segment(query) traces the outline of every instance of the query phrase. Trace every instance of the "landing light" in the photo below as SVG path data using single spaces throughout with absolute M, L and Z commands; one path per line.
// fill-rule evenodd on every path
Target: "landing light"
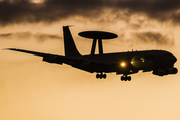
M 122 66 L 120 67 L 125 67 L 127 65 L 125 64 L 127 63 L 123 62 L 119 64 Z

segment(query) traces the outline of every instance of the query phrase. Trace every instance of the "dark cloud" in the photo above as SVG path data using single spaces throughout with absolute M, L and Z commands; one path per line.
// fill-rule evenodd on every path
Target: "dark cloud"
M 164 35 L 158 32 L 154 32 L 149 31 L 145 32 L 138 32 L 133 34 L 133 35 L 136 39 L 136 42 L 144 43 L 148 44 L 146 43 L 154 44 L 160 46 L 173 46 L 174 44 L 174 39 L 169 35 Z
M 59 40 L 63 38 L 57 35 L 48 34 L 44 33 L 34 33 L 36 34 L 29 32 L 18 32 L 16 33 L 10 33 L 0 34 L 0 38 L 4 38 L 4 39 L 8 38 L 6 39 L 13 38 L 21 40 L 27 40 L 33 38 L 31 39 L 35 39 L 39 41 L 49 40 L 56 39 L 54 40 Z
M 129 17 L 134 14 L 142 14 L 147 16 L 152 19 L 155 19 L 161 21 L 171 21 L 175 23 L 179 23 L 180 17 L 180 12 L 177 11 L 180 10 L 180 1 L 176 0 L 45 0 L 44 4 L 34 4 L 30 2 L 32 0 L 5 0 L 0 2 L 0 24 L 3 25 L 11 24 L 15 23 L 26 22 L 32 23 L 33 22 L 43 22 L 50 23 L 55 21 L 62 20 L 69 17 L 78 16 L 89 19 L 103 19 L 101 16 L 106 13 L 106 9 L 107 10 L 111 11 L 109 15 L 105 17 L 107 18 L 105 19 L 111 19 L 112 15 L 116 16 L 118 18 L 120 17 L 122 20 L 122 12 L 124 16 Z

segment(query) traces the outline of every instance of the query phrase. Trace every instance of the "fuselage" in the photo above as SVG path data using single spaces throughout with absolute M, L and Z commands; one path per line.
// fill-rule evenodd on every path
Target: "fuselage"
M 169 68 L 173 67 L 175 62 L 177 61 L 176 57 L 171 53 L 167 51 L 163 50 L 147 50 L 145 51 L 136 51 L 124 52 L 112 53 L 108 53 L 100 55 L 101 54 L 89 55 L 83 55 L 81 64 L 77 64 L 77 65 L 73 63 L 73 65 L 70 63 L 68 63 L 68 64 L 78 68 L 81 69 L 91 72 L 108 72 L 106 73 L 112 72 L 116 72 L 121 73 L 128 72 L 131 70 L 135 70 L 133 71 L 140 70 L 152 70 Z M 122 66 L 121 67 L 121 63 L 123 63 L 126 65 Z M 88 62 L 92 62 L 90 61 L 94 61 L 90 64 Z M 97 63 L 102 63 L 100 64 L 95 64 Z

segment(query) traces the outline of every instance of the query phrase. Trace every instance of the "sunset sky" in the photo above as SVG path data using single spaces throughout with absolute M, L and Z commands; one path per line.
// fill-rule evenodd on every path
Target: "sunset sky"
M 180 120 L 180 77 L 179 73 L 175 75 L 170 75 L 162 77 L 156 76 L 151 73 L 141 73 L 131 75 L 132 79 L 129 83 L 120 80 L 121 75 L 116 75 L 115 73 L 107 74 L 107 79 L 103 80 L 96 79 L 95 74 L 88 73 L 71 67 L 67 65 L 50 64 L 42 61 L 42 58 L 28 54 L 14 51 L 1 50 L 5 48 L 18 48 L 55 54 L 64 55 L 64 47 L 62 26 L 67 25 L 76 25 L 70 28 L 78 49 L 81 54 L 90 54 L 92 40 L 78 36 L 79 32 L 90 30 L 98 30 L 116 33 L 118 38 L 111 40 L 103 41 L 104 53 L 137 50 L 163 49 L 171 52 L 177 57 L 177 61 L 174 66 L 180 69 L 180 5 L 180 0 L 0 0 L 0 79 L 0 120 Z

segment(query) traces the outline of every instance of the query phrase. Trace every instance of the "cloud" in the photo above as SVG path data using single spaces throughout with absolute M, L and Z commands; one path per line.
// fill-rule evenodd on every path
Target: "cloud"
M 8 33 L 4 34 L 0 34 L 1 39 L 2 38 L 6 38 L 11 36 L 13 34 L 11 33 Z
M 44 3 L 40 4 L 35 4 L 30 1 L 32 0 L 3 0 L 5 1 L 0 1 L 0 24 L 3 25 L 19 23 L 24 22 L 32 23 L 36 22 L 42 22 L 49 23 L 57 21 L 66 19 L 66 18 L 75 16 L 79 16 L 86 19 L 113 19 L 110 17 L 115 16 L 120 19 L 124 19 L 130 17 L 131 15 L 138 14 L 142 14 L 150 18 L 151 19 L 155 19 L 159 21 L 171 21 L 175 23 L 179 23 L 180 18 L 180 14 L 179 10 L 180 6 L 180 1 L 176 0 L 45 0 Z M 105 18 L 101 17 L 109 10 L 110 11 L 109 15 Z
M 149 31 L 145 32 L 137 32 L 132 35 L 137 39 L 135 39 L 137 43 L 138 42 L 144 43 L 148 44 L 146 43 L 150 44 L 154 44 L 160 46 L 173 46 L 174 44 L 174 39 L 169 35 L 164 35 L 158 32 L 154 32 Z
M 37 40 L 39 41 L 50 40 L 54 40 L 52 39 L 57 40 L 59 40 L 63 38 L 58 35 L 55 35 L 43 33 L 34 33 L 36 34 L 29 32 L 18 32 L 16 33 L 10 33 L 0 34 L 0 38 L 2 38 L 6 39 L 7 37 L 7 39 L 12 38 L 14 38 L 22 40 L 27 40 L 32 38 Z
M 39 33 L 39 32 L 35 34 L 34 37 L 38 40 L 44 41 L 45 40 L 50 39 L 53 40 L 51 39 L 58 40 L 62 39 L 63 38 L 58 35 L 55 35 L 43 33 Z

